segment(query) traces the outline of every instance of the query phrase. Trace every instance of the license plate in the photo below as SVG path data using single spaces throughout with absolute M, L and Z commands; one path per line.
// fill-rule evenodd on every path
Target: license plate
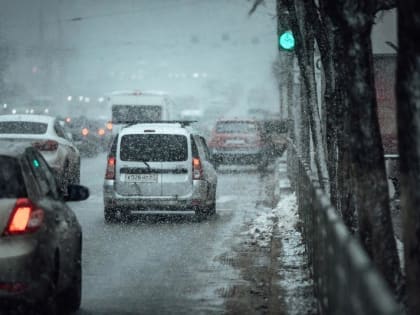
M 133 182 L 152 183 L 157 183 L 158 181 L 158 175 L 156 174 L 125 174 L 124 179 L 125 182 Z

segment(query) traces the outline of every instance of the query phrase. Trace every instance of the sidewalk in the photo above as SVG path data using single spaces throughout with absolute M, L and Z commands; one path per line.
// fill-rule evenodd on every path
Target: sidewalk
M 304 247 L 300 232 L 296 228 L 298 221 L 296 198 L 295 194 L 291 191 L 290 184 L 287 178 L 285 157 L 277 161 L 274 171 L 266 176 L 274 176 L 267 179 L 267 184 L 274 183 L 274 187 L 266 187 L 266 191 L 273 191 L 272 197 L 275 202 L 274 207 L 268 206 L 260 208 L 260 212 L 256 219 L 249 223 L 243 233 L 243 243 L 236 250 L 236 254 L 239 258 L 236 267 L 241 273 L 245 281 L 243 285 L 237 286 L 227 301 L 227 314 L 268 314 L 311 315 L 317 314 L 316 300 L 313 296 L 313 288 L 308 266 Z

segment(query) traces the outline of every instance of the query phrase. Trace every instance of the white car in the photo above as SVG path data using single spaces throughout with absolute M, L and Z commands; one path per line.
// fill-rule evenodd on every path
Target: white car
M 65 188 L 69 184 L 79 184 L 80 180 L 80 155 L 78 150 L 73 144 L 70 137 L 65 131 L 57 118 L 51 116 L 41 115 L 0 115 L 0 141 L 3 140 L 21 142 L 30 142 L 33 146 L 39 150 L 49 165 L 56 173 L 58 179 Z
M 109 222 L 123 219 L 138 212 L 159 210 L 194 211 L 199 216 L 206 216 L 216 214 L 216 197 L 217 175 L 211 161 L 211 157 L 204 138 L 191 129 L 186 127 L 179 123 L 152 123 L 150 124 L 138 124 L 124 128 L 115 137 L 109 153 L 104 185 L 105 222 Z

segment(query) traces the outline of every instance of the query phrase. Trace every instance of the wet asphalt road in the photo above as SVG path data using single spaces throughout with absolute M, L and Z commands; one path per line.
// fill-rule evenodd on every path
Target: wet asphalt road
M 244 223 L 256 214 L 264 194 L 262 190 L 263 178 L 251 167 L 232 172 L 233 167 L 222 169 L 218 178 L 217 216 L 200 222 L 196 220 L 193 214 L 173 215 L 168 217 L 148 216 L 139 222 L 105 225 L 103 218 L 102 184 L 105 167 L 105 154 L 97 157 L 83 160 L 81 183 L 90 187 L 91 197 L 85 201 L 71 204 L 78 217 L 83 229 L 83 302 L 79 314 L 219 314 L 224 312 L 224 300 L 218 292 L 240 280 L 238 273 L 227 264 L 223 264 L 218 258 L 229 251 L 238 240 Z

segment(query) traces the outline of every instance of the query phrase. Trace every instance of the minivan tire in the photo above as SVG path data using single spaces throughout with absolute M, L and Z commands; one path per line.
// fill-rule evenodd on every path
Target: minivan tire
M 207 215 L 210 216 L 214 216 L 216 213 L 216 202 L 214 199 L 213 202 L 207 209 Z
M 105 223 L 114 223 L 118 220 L 116 220 L 115 212 L 115 208 L 107 207 L 105 207 L 104 210 L 104 217 Z
M 200 208 L 195 209 L 195 214 L 198 219 L 199 220 L 203 220 L 203 219 L 207 218 L 208 214 L 207 209 L 202 207 L 198 207 Z

